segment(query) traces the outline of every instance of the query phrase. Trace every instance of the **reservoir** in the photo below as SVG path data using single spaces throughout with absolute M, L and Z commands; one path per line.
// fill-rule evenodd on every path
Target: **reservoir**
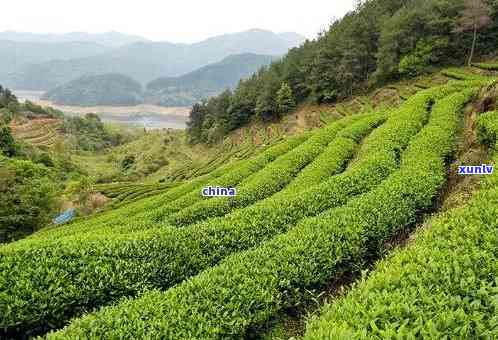
M 144 104 L 133 106 L 94 106 L 90 107 L 78 106 L 61 105 L 48 101 L 40 99 L 44 92 L 39 91 L 13 90 L 13 92 L 21 102 L 28 100 L 42 106 L 50 106 L 61 111 L 68 116 L 82 116 L 88 113 L 96 113 L 104 122 L 128 124 L 149 129 L 162 129 L 166 128 L 179 129 L 185 129 L 188 118 L 190 107 L 165 107 L 154 105 Z

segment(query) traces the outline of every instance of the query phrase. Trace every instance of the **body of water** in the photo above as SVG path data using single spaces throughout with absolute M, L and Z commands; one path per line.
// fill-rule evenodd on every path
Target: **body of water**
M 149 129 L 162 129 L 166 128 L 179 129 L 185 129 L 190 109 L 189 107 L 165 107 L 147 104 L 127 107 L 119 106 L 102 106 L 88 107 L 61 105 L 40 99 L 44 92 L 37 91 L 13 90 L 13 92 L 21 102 L 28 100 L 43 106 L 50 106 L 61 111 L 70 116 L 82 116 L 88 113 L 96 113 L 104 122 L 128 124 Z

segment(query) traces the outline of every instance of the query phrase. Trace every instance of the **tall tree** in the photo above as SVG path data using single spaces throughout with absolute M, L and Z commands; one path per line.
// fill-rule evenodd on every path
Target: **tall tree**
M 276 98 L 278 114 L 282 114 L 287 113 L 293 110 L 296 106 L 296 105 L 293 93 L 291 88 L 288 84 L 284 82 L 281 87 L 277 93 L 277 100 Z
M 468 60 L 468 66 L 471 66 L 475 54 L 475 50 L 478 37 L 478 32 L 489 25 L 492 21 L 491 16 L 491 9 L 489 5 L 483 0 L 464 0 L 464 8 L 458 21 L 457 32 L 464 32 L 473 31 L 473 37 L 471 49 L 470 54 Z
M 187 129 L 189 133 L 191 142 L 199 142 L 202 130 L 203 121 L 205 117 L 204 103 L 199 104 L 194 104 L 190 112 L 189 119 L 187 125 Z

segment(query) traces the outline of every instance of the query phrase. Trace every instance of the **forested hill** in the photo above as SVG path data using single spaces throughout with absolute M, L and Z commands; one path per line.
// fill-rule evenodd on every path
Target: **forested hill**
M 232 55 L 224 59 L 220 62 L 208 65 L 185 75 L 175 78 L 165 77 L 154 80 L 147 85 L 146 101 L 156 104 L 167 106 L 187 106 L 203 99 L 220 94 L 224 90 L 228 88 L 232 89 L 236 87 L 240 79 L 247 78 L 263 66 L 270 64 L 277 57 L 248 53 L 243 54 Z
M 432 70 L 443 65 L 460 65 L 496 51 L 498 40 L 498 0 L 372 0 L 357 2 L 356 8 L 340 20 L 334 22 L 329 29 L 316 39 L 291 50 L 286 57 L 239 84 L 233 93 L 224 93 L 206 103 L 195 105 L 190 115 L 189 130 L 192 142 L 205 142 L 208 135 L 223 135 L 245 124 L 252 119 L 273 120 L 293 110 L 296 105 L 305 101 L 320 103 L 334 102 L 387 82 L 405 77 L 412 77 Z
M 107 105 L 123 106 L 132 105 L 136 105 L 143 102 L 142 85 L 131 78 L 121 74 L 103 74 L 105 75 L 84 76 L 56 88 L 46 93 L 43 98 L 59 104 L 88 106 Z

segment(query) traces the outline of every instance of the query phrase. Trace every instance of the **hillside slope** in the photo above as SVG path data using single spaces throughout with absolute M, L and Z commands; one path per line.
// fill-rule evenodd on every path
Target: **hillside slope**
M 341 19 L 336 21 L 313 41 L 309 41 L 292 50 L 265 70 L 239 84 L 229 96 L 224 94 L 196 108 L 192 113 L 189 126 L 192 142 L 205 142 L 213 135 L 222 136 L 256 118 L 262 121 L 276 120 L 293 111 L 296 105 L 302 103 L 329 104 L 338 102 L 394 81 L 431 73 L 441 67 L 468 65 L 480 58 L 489 58 L 496 56 L 498 41 L 498 2 L 485 0 L 468 1 L 464 0 L 441 1 L 437 0 L 373 0 L 358 2 L 354 9 Z
M 223 90 L 235 88 L 239 81 L 248 77 L 260 69 L 261 67 L 269 65 L 276 58 L 272 56 L 249 54 L 240 54 L 230 56 L 217 63 L 211 64 L 179 77 L 173 78 L 159 78 L 147 84 L 146 101 L 155 104 L 166 106 L 190 106 L 203 99 L 220 94 Z
M 496 106 L 496 72 L 471 70 L 444 70 L 448 78 L 440 84 L 404 94 L 399 106 L 378 107 L 361 113 L 347 106 L 354 113 L 318 129 L 287 138 L 246 159 L 218 165 L 209 172 L 171 187 L 163 186 L 156 195 L 136 200 L 88 219 L 81 219 L 64 226 L 49 227 L 23 240 L 0 246 L 0 282 L 3 318 L 0 328 L 4 337 L 30 336 L 56 329 L 48 338 L 59 339 L 95 337 L 158 338 L 238 338 L 263 336 L 276 319 L 319 300 L 320 295 L 345 275 L 364 271 L 388 249 L 390 242 L 401 233 L 407 233 L 429 213 L 437 213 L 437 202 L 448 179 L 450 160 L 454 159 L 459 141 L 468 133 L 463 114 L 467 107 L 477 115 Z M 486 337 L 498 336 L 493 325 L 494 311 L 489 298 L 483 296 L 481 304 L 467 304 L 483 291 L 479 284 L 448 286 L 445 281 L 435 281 L 431 285 L 444 293 L 458 287 L 460 297 L 451 300 L 459 322 L 436 328 L 439 336 Z M 418 315 L 431 317 L 432 305 L 409 303 L 401 310 L 418 310 L 399 317 L 411 327 L 384 319 L 391 335 L 423 335 L 417 326 Z M 236 187 L 237 195 L 231 198 L 204 198 L 200 191 L 207 186 Z M 337 333 L 323 321 L 324 333 L 309 333 L 310 338 L 327 338 L 328 334 L 354 334 L 342 328 Z M 490 231 L 481 238 L 490 250 L 496 228 L 490 203 Z M 483 266 L 476 280 L 494 289 L 487 273 L 493 266 Z M 374 336 L 383 337 L 369 319 L 363 322 Z M 492 132 L 480 139 L 488 145 L 494 141 Z M 491 265 L 496 259 L 496 254 L 489 252 L 486 258 Z
M 62 85 L 44 94 L 42 98 L 53 102 L 57 104 L 83 106 L 97 106 L 101 105 L 124 106 L 131 106 L 139 104 L 143 102 L 143 93 L 141 84 L 131 78 L 121 74 L 105 74 L 93 76 L 84 76 Z

